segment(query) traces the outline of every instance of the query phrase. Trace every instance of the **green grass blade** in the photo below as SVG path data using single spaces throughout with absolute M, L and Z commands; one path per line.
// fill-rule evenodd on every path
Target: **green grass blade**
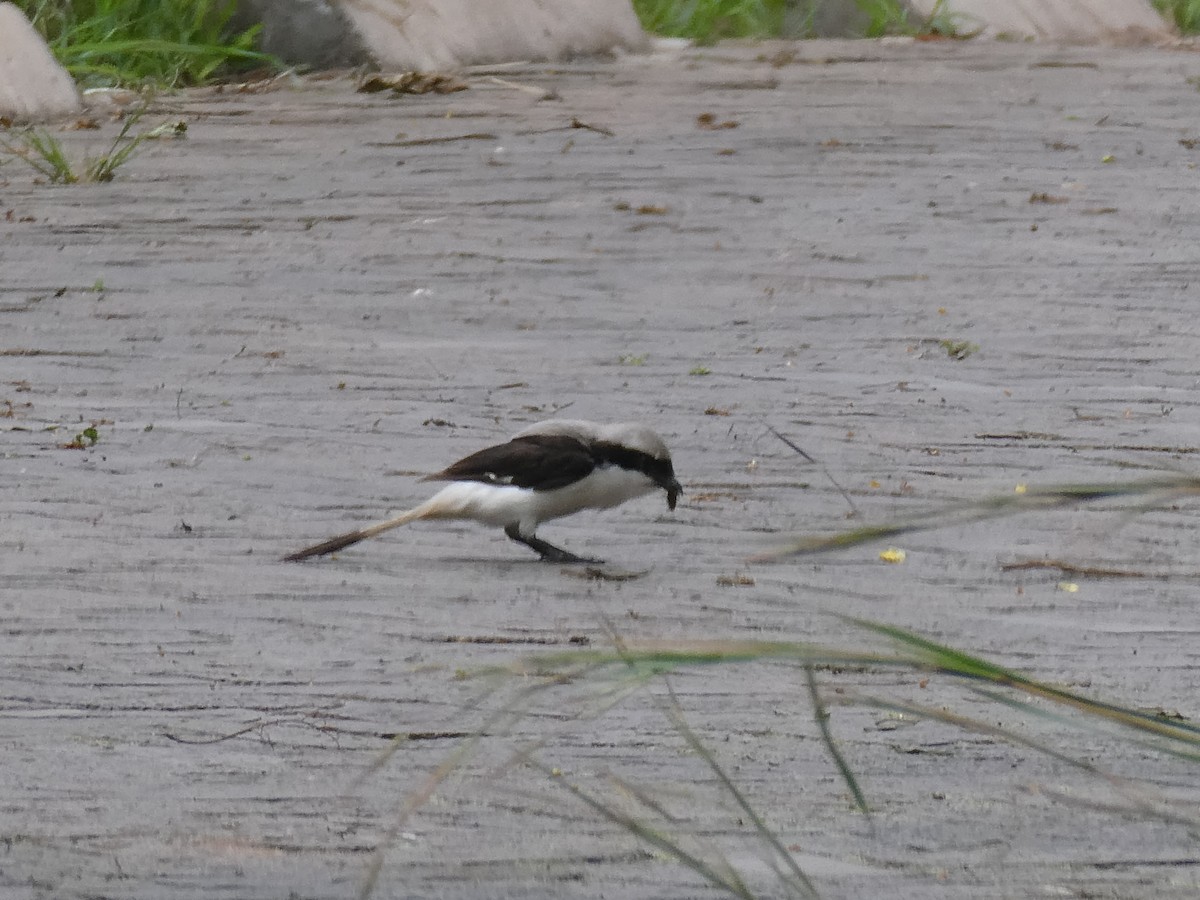
M 979 695 L 998 704 L 1007 706 L 1021 712 L 1058 722 L 1068 722 L 1099 730 L 1099 721 L 1095 721 L 1096 717 L 1085 717 L 1082 723 L 1074 719 L 1068 719 L 1065 715 L 1004 694 L 997 691 L 975 686 L 971 689 Z M 1175 742 L 1155 739 L 1157 735 L 1143 736 L 1139 735 L 1127 737 L 1133 743 L 1146 749 L 1167 754 L 1189 762 L 1200 763 L 1200 750 L 1187 750 L 1187 741 L 1182 748 Z M 1172 720 L 1151 714 L 1153 718 L 1166 722 L 1172 722 Z M 1107 722 L 1107 715 L 1098 718 Z
M 740 875 L 730 862 L 718 848 L 703 845 L 693 834 L 692 839 L 701 845 L 694 855 L 708 860 L 708 865 L 726 881 L 750 893 Z M 669 823 L 678 824 L 680 820 L 666 809 L 645 791 L 609 771 L 607 776 L 619 789 Z
M 1044 743 L 1028 737 L 1012 729 L 953 713 L 946 710 L 866 695 L 856 695 L 845 700 L 846 704 L 865 705 L 884 710 L 937 721 L 969 731 L 994 737 L 1033 750 L 1105 781 L 1129 801 L 1130 806 L 1110 806 L 1107 811 L 1184 825 L 1194 829 L 1200 829 L 1200 819 L 1183 815 L 1147 799 L 1143 787 L 1127 779 L 1116 776 L 1087 761 L 1070 756 Z M 1044 713 L 1036 708 L 1019 702 L 1009 704 L 1027 712 Z M 1005 703 L 1008 698 L 992 697 Z
M 829 713 L 820 696 L 813 665 L 805 665 L 805 674 L 816 723 L 827 751 L 834 762 L 844 782 L 851 793 L 860 811 L 869 816 L 870 812 L 865 796 L 860 787 L 857 780 L 836 743 L 829 726 Z
M 646 641 L 628 641 L 624 650 L 579 650 L 545 654 L 523 658 L 508 671 L 516 674 L 545 676 L 575 677 L 576 668 L 581 665 L 596 668 L 619 665 L 631 666 L 648 675 L 669 673 L 685 667 L 735 664 L 774 659 L 806 663 L 816 666 L 857 667 L 880 667 L 911 666 L 911 659 L 876 652 L 845 650 L 798 642 L 747 641 L 743 640 L 696 640 L 684 642 Z
M 791 854 L 729 777 L 712 754 L 687 723 L 671 686 L 667 684 L 670 701 L 667 711 L 674 727 L 684 738 L 688 745 L 708 766 L 725 790 L 734 800 L 753 824 L 760 839 L 770 847 L 789 870 L 794 880 L 782 879 L 784 884 L 797 895 L 812 898 L 820 897 L 815 886 L 799 866 Z
M 993 737 L 1029 748 L 1064 763 L 1095 775 L 1108 776 L 1092 764 L 1061 752 L 1048 745 L 1023 735 L 1013 730 L 942 709 L 864 694 L 853 694 L 843 701 L 847 705 L 862 705 L 882 710 L 940 722 L 968 731 Z
M 895 522 L 857 528 L 831 535 L 802 537 L 783 547 L 753 556 L 752 561 L 765 562 L 787 557 L 843 549 L 894 537 L 952 526 L 962 526 L 1022 512 L 1060 508 L 1103 500 L 1158 495 L 1160 503 L 1184 495 L 1200 494 L 1200 479 L 1189 476 L 1160 476 L 1132 482 L 1070 484 L 1029 489 L 1022 493 L 999 494 L 966 504 L 944 508 Z
M 583 803 L 606 819 L 620 826 L 649 845 L 670 856 L 712 884 L 743 900 L 755 900 L 754 896 L 739 879 L 729 879 L 709 863 L 689 852 L 668 836 L 648 826 L 640 820 L 621 812 L 598 799 L 536 759 L 529 758 L 527 764 L 553 780 Z
M 28 129 L 19 135 L 20 145 L 0 139 L 0 146 L 11 156 L 21 160 L 53 183 L 71 184 L 79 180 L 60 141 L 48 133 L 35 129 Z
M 935 642 L 895 626 L 852 617 L 840 617 L 865 629 L 885 636 L 915 651 L 916 657 L 932 669 L 959 677 L 986 681 L 1018 689 L 1107 719 L 1130 728 L 1150 733 L 1191 746 L 1200 745 L 1200 726 L 1186 722 L 1176 722 L 1135 709 L 1104 701 L 1096 700 L 1040 682 L 972 655 Z

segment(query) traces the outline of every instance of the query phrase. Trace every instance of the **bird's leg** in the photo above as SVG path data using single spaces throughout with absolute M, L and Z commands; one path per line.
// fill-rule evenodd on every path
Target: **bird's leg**
M 540 554 L 542 561 L 566 564 L 602 564 L 603 560 L 578 556 L 551 544 L 534 536 L 522 536 L 516 523 L 505 527 L 505 533 L 510 539 L 523 544 Z

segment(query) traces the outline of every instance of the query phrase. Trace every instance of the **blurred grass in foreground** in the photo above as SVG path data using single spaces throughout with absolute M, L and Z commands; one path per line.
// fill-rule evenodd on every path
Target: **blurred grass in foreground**
M 1018 486 L 1011 492 L 936 510 L 917 516 L 882 524 L 865 526 L 825 536 L 800 536 L 777 549 L 753 556 L 753 561 L 766 562 L 787 557 L 838 550 L 918 532 L 965 525 L 1020 513 L 1058 509 L 1110 499 L 1134 499 L 1142 501 L 1134 510 L 1152 509 L 1185 497 L 1200 495 L 1200 478 L 1182 475 L 1170 475 L 1124 482 L 1071 484 L 1041 487 Z
M 837 617 L 884 647 L 848 648 L 790 641 L 635 641 L 613 636 L 614 649 L 586 649 L 524 657 L 510 666 L 478 673 L 491 679 L 479 707 L 498 701 L 476 734 L 465 740 L 403 805 L 372 866 L 361 896 L 373 893 L 385 853 L 404 825 L 479 748 L 482 737 L 501 738 L 525 719 L 544 722 L 547 712 L 566 723 L 597 719 L 636 693 L 647 693 L 692 754 L 701 760 L 748 824 L 764 861 L 787 897 L 819 897 L 815 883 L 686 720 L 669 680 L 672 675 L 689 670 L 767 663 L 802 671 L 819 737 L 857 809 L 870 816 L 868 797 L 830 730 L 829 697 L 839 707 L 865 707 L 941 723 L 1031 749 L 1086 774 L 1115 793 L 1116 801 L 1102 805 L 1105 812 L 1181 824 L 1200 834 L 1200 813 L 1159 796 L 1147 785 L 1107 773 L 1098 763 L 1066 753 L 1032 734 L 1031 721 L 1048 719 L 1087 732 L 1116 733 L 1144 750 L 1200 764 L 1200 727 L 1185 720 L 1068 690 L 893 625 L 856 618 Z M 734 897 L 761 897 L 720 849 L 695 837 L 653 797 L 653 791 L 608 773 L 610 797 L 588 788 L 540 758 L 553 736 L 549 734 L 514 751 L 495 777 L 523 766 L 536 771 L 596 813 Z M 944 678 L 1025 718 L 1024 727 L 1000 725 L 992 714 L 984 719 L 838 685 L 836 693 L 822 693 L 820 680 L 834 681 L 843 669 L 868 674 L 907 670 L 915 679 Z M 403 743 L 397 741 L 376 763 L 382 767 Z

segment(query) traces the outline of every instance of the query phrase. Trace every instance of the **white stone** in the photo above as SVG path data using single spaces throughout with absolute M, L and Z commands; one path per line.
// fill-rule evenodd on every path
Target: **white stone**
M 1170 39 L 1174 30 L 1153 8 L 1148 0 L 944 0 L 937 11 L 961 15 L 961 30 L 968 32 L 981 28 L 984 36 L 1006 35 L 1078 43 L 1120 43 Z M 938 0 L 908 0 L 908 4 L 919 15 L 930 16 Z
M 54 58 L 41 36 L 33 27 L 20 9 L 11 3 L 0 3 L 0 116 L 23 122 L 52 120 L 78 114 L 81 109 L 81 101 L 73 80 Z
M 491 62 L 558 59 L 575 54 L 604 52 L 617 49 L 644 50 L 649 44 L 629 0 L 336 0 L 336 5 L 353 24 L 376 63 L 386 68 L 435 71 Z

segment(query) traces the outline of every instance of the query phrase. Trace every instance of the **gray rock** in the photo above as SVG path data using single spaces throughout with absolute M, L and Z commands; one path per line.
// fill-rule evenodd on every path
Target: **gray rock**
M 263 27 L 260 37 L 260 48 L 290 63 L 319 69 L 353 67 L 369 62 L 370 58 L 358 33 L 339 8 L 323 0 L 240 0 L 232 24 L 235 28 L 243 29 L 260 22 Z
M 55 59 L 41 36 L 33 27 L 20 9 L 11 3 L 0 3 L 0 116 L 22 122 L 45 121 L 77 114 L 81 111 L 80 97 L 71 77 Z
M 1170 39 L 1174 30 L 1152 6 L 1149 0 L 1040 0 L 1034 3 L 998 3 L 993 0 L 955 0 L 946 6 L 958 18 L 964 31 L 979 31 L 986 36 L 1006 35 L 1011 38 L 1031 38 L 1079 43 L 1147 43 Z M 907 5 L 919 16 L 931 16 L 938 0 L 907 0 Z
M 391 69 L 444 70 L 468 65 L 516 61 L 538 61 L 609 52 L 615 49 L 646 50 L 650 45 L 629 0 L 489 0 L 485 4 L 474 0 L 339 0 L 342 11 L 351 19 L 376 62 Z
M 783 37 L 808 38 L 814 37 L 841 38 L 864 37 L 871 18 L 855 0 L 790 0 L 784 14 Z
M 369 61 L 391 69 L 444 70 L 472 64 L 521 60 L 544 60 L 623 49 L 644 50 L 650 45 L 628 0 L 490 0 L 486 4 L 449 0 L 240 0 L 236 24 L 245 27 L 258 21 L 263 24 L 261 48 L 290 62 L 321 68 L 353 66 Z

